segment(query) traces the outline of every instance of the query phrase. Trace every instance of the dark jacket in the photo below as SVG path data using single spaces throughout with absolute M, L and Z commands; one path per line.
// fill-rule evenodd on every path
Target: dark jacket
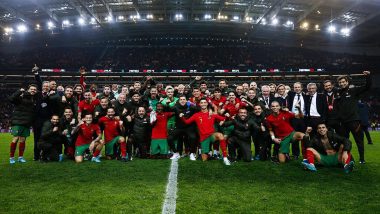
M 358 87 L 352 88 L 348 88 L 338 90 L 337 95 L 337 97 L 334 104 L 337 111 L 339 120 L 344 123 L 354 121 L 360 121 L 358 105 L 357 104 L 360 97 L 363 93 L 370 89 L 371 85 L 371 79 L 370 75 L 366 75 L 366 82 L 365 86 Z
M 195 113 L 200 111 L 199 107 L 197 107 L 193 105 L 185 105 L 183 106 L 178 103 L 178 102 L 172 107 L 171 107 L 169 111 L 173 111 L 175 113 L 176 123 L 176 128 L 179 129 L 184 129 L 190 126 L 194 126 L 195 128 L 195 124 L 186 125 L 183 121 L 179 116 L 180 113 L 183 113 L 185 118 L 189 118 L 190 117 Z
M 327 135 L 330 145 L 337 153 L 339 150 L 341 145 L 343 145 L 343 151 L 347 151 L 349 152 L 351 150 L 352 146 L 351 142 L 347 138 L 339 136 L 339 135 L 333 132 L 329 131 L 328 130 Z M 321 154 L 323 155 L 327 155 L 326 150 L 321 140 L 321 137 L 318 133 L 315 137 L 305 144 L 305 147 L 308 148 L 313 148 Z
M 142 118 L 136 115 L 132 122 L 128 123 L 129 127 L 131 128 L 131 132 L 135 137 L 140 139 L 143 138 L 149 138 L 151 134 L 150 131 L 151 130 L 150 119 L 148 116 L 146 116 Z
M 241 119 L 237 114 L 234 120 L 227 121 L 222 125 L 225 127 L 231 126 L 232 125 L 234 126 L 234 130 L 232 132 L 232 136 L 234 136 L 243 141 L 249 141 L 250 143 L 251 136 L 255 134 L 253 133 L 257 133 L 260 128 L 259 127 L 253 120 L 248 117 L 244 120 L 241 120 Z
M 9 97 L 10 102 L 15 105 L 14 111 L 12 115 L 11 122 L 12 125 L 20 125 L 28 127 L 30 127 L 34 121 L 35 117 L 37 101 L 38 100 L 38 96 L 37 94 L 32 96 L 30 93 L 26 92 L 27 91 L 22 92 L 18 90 Z
M 325 120 L 326 118 L 327 107 L 327 103 L 324 95 L 322 94 L 317 93 L 313 95 L 315 95 L 317 96 L 316 99 L 317 111 L 320 115 L 322 120 Z M 308 98 L 305 104 L 305 111 L 307 116 L 310 116 L 310 111 L 312 99 L 312 96 L 308 96 L 307 98 Z
M 54 126 L 52 125 L 51 121 L 45 121 L 43 125 L 41 135 L 40 142 L 46 142 L 54 140 L 52 139 L 57 139 L 63 137 L 62 132 L 63 131 L 59 128 L 58 131 L 54 132 L 53 131 Z M 59 123 L 55 126 L 59 127 Z
M 337 96 L 337 90 L 338 89 L 334 88 L 331 93 L 330 96 L 328 92 L 324 91 L 324 98 L 326 101 L 327 109 L 326 116 L 326 120 L 330 121 L 334 121 L 338 120 L 338 113 L 336 108 L 336 104 L 335 100 Z M 328 107 L 331 106 L 330 108 Z

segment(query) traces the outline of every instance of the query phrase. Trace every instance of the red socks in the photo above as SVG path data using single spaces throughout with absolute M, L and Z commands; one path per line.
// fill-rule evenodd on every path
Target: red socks
M 19 145 L 19 157 L 22 157 L 24 153 L 25 147 L 25 142 L 20 142 Z
M 96 149 L 94 153 L 93 152 L 93 157 L 97 157 L 100 153 L 101 151 L 97 149 Z
M 120 148 L 122 157 L 126 157 L 126 154 L 127 146 L 125 141 L 121 142 L 120 143 Z
M 308 161 L 310 164 L 314 164 L 314 155 L 312 151 L 308 150 L 306 150 L 306 157 Z
M 227 144 L 226 140 L 220 140 L 220 145 L 222 152 L 223 157 L 227 157 Z
M 346 159 L 345 164 L 349 164 L 351 160 L 351 156 L 350 152 L 347 152 L 348 156 L 347 161 Z
M 16 150 L 17 144 L 18 143 L 11 142 L 10 147 L 10 157 L 13 158 Z

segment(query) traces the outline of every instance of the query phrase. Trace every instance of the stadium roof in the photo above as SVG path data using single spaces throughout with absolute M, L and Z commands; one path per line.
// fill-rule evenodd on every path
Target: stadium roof
M 146 27 L 150 25 L 155 26 L 153 32 L 194 32 L 208 34 L 213 33 L 223 35 L 236 33 L 249 37 L 259 35 L 262 29 L 274 28 L 283 30 L 302 37 L 306 35 L 310 37 L 323 38 L 328 31 L 337 35 L 338 40 L 349 36 L 351 41 L 358 43 L 379 42 L 375 39 L 380 35 L 380 0 L 375 0 L 0 0 L 0 25 L 6 34 L 15 31 L 23 31 L 19 24 L 25 25 L 28 29 L 41 30 L 54 27 L 60 29 L 73 26 L 88 25 L 102 29 L 106 29 L 114 23 L 123 23 L 125 27 L 131 26 L 136 34 L 147 34 Z M 239 29 L 235 33 L 234 28 Z

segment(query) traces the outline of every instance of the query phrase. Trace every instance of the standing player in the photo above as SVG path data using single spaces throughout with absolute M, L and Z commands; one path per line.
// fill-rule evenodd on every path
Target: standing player
M 27 92 L 22 88 L 10 96 L 10 101 L 15 105 L 15 109 L 11 119 L 12 129 L 12 135 L 14 136 L 10 145 L 10 164 L 15 164 L 14 155 L 15 151 L 18 143 L 19 143 L 19 153 L 18 162 L 25 163 L 26 161 L 23 156 L 25 148 L 25 143 L 26 139 L 30 134 L 30 128 L 33 122 L 35 114 L 37 99 L 37 85 L 29 85 Z
M 350 152 L 352 146 L 350 141 L 346 138 L 342 137 L 331 131 L 329 131 L 324 123 L 322 123 L 317 125 L 317 134 L 310 142 L 306 144 L 307 149 L 306 152 L 306 156 L 307 160 L 304 160 L 302 163 L 308 170 L 313 171 L 317 171 L 317 170 L 314 164 L 316 158 L 319 163 L 325 166 L 335 166 L 341 163 L 344 165 L 344 172 L 349 173 L 353 170 L 354 164 Z M 312 131 L 308 128 L 308 132 Z
M 101 139 L 101 133 L 100 129 L 98 125 L 92 123 L 93 119 L 92 114 L 88 113 L 84 115 L 84 119 L 80 121 L 71 134 L 79 133 L 75 145 L 75 161 L 78 163 L 83 162 L 84 156 L 85 151 L 89 149 L 90 151 L 94 151 L 93 156 L 91 161 L 99 163 L 101 162 L 99 155 L 103 146 L 103 142 Z
M 182 113 L 179 115 L 186 124 L 190 124 L 195 122 L 198 128 L 200 137 L 200 142 L 202 155 L 202 160 L 205 161 L 209 158 L 207 154 L 210 150 L 210 144 L 219 139 L 223 155 L 223 160 L 225 165 L 230 165 L 230 162 L 227 157 L 227 146 L 226 141 L 222 133 L 216 132 L 215 133 L 214 124 L 217 121 L 224 121 L 225 118 L 216 114 L 210 115 L 208 108 L 208 102 L 205 98 L 201 98 L 199 103 L 201 108 L 200 112 L 196 113 L 188 119 L 184 118 L 184 114 Z
M 151 114 L 152 134 L 152 138 L 150 150 L 150 155 L 153 157 L 159 154 L 162 156 L 166 156 L 168 152 L 168 143 L 167 139 L 168 137 L 167 126 L 168 120 L 173 114 L 173 112 L 163 112 L 164 107 L 162 103 L 157 103 L 156 106 L 156 113 L 152 112 Z M 171 159 L 175 159 L 180 158 L 179 152 L 175 152 L 171 158 Z M 153 116 L 155 116 L 155 120 L 153 122 L 152 120 Z
M 100 103 L 101 102 L 97 99 L 93 100 L 92 95 L 90 91 L 86 91 L 84 95 L 84 100 L 80 101 L 78 105 L 78 120 L 79 122 L 82 118 L 82 115 L 84 115 L 88 113 L 93 114 L 95 110 L 96 106 L 98 106 Z
M 298 109 L 301 107 L 298 105 L 296 106 L 301 114 L 296 114 L 286 111 L 282 111 L 280 105 L 278 101 L 273 101 L 271 105 L 272 112 L 266 119 L 267 123 L 270 133 L 272 141 L 280 145 L 280 149 L 278 155 L 280 163 L 284 163 L 286 161 L 286 157 L 289 153 L 290 142 L 306 141 L 307 135 L 305 138 L 305 134 L 300 132 L 295 132 L 293 128 L 290 123 L 291 118 L 296 118 L 303 117 L 302 111 Z
M 120 120 L 115 118 L 115 111 L 113 107 L 111 107 L 107 109 L 107 115 L 99 119 L 98 123 L 102 130 L 104 130 L 105 150 L 106 156 L 108 160 L 112 159 L 114 155 L 114 151 L 117 144 L 120 145 L 121 156 L 121 160 L 125 162 L 129 161 L 128 160 L 126 152 L 126 141 L 122 134 L 124 130 L 123 122 Z

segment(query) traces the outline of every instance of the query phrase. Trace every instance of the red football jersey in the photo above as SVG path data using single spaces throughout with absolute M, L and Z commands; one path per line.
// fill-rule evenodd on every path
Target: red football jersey
M 111 119 L 105 116 L 104 116 L 100 118 L 98 122 L 99 126 L 103 127 L 104 129 L 104 138 L 106 143 L 110 141 L 116 137 L 121 135 L 120 129 L 119 120 L 115 119 L 116 118 Z
M 292 132 L 294 131 L 294 130 L 290 123 L 290 119 L 294 118 L 296 116 L 292 113 L 287 111 L 280 111 L 280 113 L 276 116 L 275 116 L 272 114 L 269 115 L 266 119 L 268 127 L 272 129 L 276 137 L 282 139 L 287 136 Z
M 164 112 L 160 113 L 157 113 L 156 116 L 157 119 L 154 126 L 152 130 L 152 139 L 167 139 L 167 124 L 168 120 L 173 114 L 173 112 Z
M 222 121 L 226 119 L 222 116 L 215 114 L 214 114 L 210 116 L 208 112 L 198 112 L 193 115 L 189 118 L 187 119 L 183 117 L 182 116 L 182 121 L 187 124 L 191 124 L 192 122 L 196 122 L 199 131 L 200 137 L 200 142 L 204 141 L 206 139 L 210 136 L 215 132 L 214 125 L 215 121 Z
M 85 111 L 89 113 L 94 113 L 95 107 L 98 105 L 100 105 L 100 101 L 97 99 L 92 101 L 91 102 L 91 103 L 84 102 L 86 101 L 84 100 L 80 101 L 78 105 L 78 112 L 82 112 Z
M 87 125 L 88 124 L 84 124 L 80 125 L 80 128 L 78 132 L 78 136 L 76 142 L 75 141 L 75 146 L 80 146 L 88 144 L 90 144 L 96 135 L 97 136 L 101 134 L 101 132 L 99 127 L 97 124 L 93 124 Z

